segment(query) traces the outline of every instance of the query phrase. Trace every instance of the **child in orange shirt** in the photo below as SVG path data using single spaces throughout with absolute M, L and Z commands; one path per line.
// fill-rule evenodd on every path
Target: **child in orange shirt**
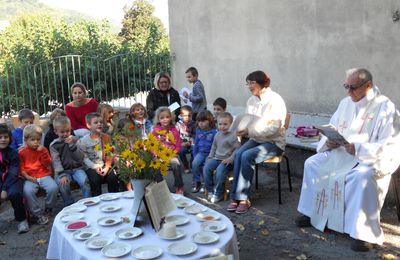
M 47 224 L 49 220 L 45 213 L 50 214 L 56 203 L 58 190 L 58 186 L 51 176 L 51 158 L 47 149 L 40 143 L 43 132 L 42 127 L 35 125 L 29 125 L 24 128 L 23 135 L 25 143 L 25 146 L 21 148 L 19 152 L 20 158 L 20 168 L 21 174 L 26 180 L 24 184 L 23 191 L 24 195 L 27 200 L 29 210 L 32 215 L 37 219 L 37 223 L 41 225 Z M 36 195 L 39 187 L 44 188 L 46 192 L 45 207 L 45 211 L 40 207 L 40 203 Z

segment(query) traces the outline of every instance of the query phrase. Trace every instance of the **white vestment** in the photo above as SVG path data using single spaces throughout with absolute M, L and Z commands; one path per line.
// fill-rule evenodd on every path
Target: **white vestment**
M 396 156 L 400 150 L 399 117 L 394 105 L 388 98 L 380 94 L 378 89 L 374 86 L 361 101 L 353 102 L 349 96 L 341 101 L 337 110 L 331 118 L 330 124 L 334 125 L 347 141 L 355 145 L 355 156 L 348 154 L 342 146 L 329 152 L 325 146 L 326 138 L 322 138 L 317 149 L 318 153 L 305 161 L 304 174 L 301 194 L 298 209 L 303 214 L 310 217 L 312 225 L 323 232 L 325 226 L 342 233 L 347 233 L 354 238 L 372 243 L 382 244 L 384 240 L 383 232 L 380 226 L 380 211 L 389 186 L 391 175 L 400 164 L 400 156 Z

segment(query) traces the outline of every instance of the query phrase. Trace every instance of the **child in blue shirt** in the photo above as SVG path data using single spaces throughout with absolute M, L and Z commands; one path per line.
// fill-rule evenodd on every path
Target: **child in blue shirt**
M 197 116 L 196 124 L 197 126 L 195 139 L 194 144 L 193 152 L 192 175 L 192 192 L 195 193 L 200 191 L 201 187 L 202 172 L 203 172 L 202 168 L 210 152 L 213 141 L 217 131 L 215 128 L 215 125 L 212 113 L 207 110 L 202 110 Z
M 21 110 L 20 110 L 18 114 L 18 116 L 19 126 L 12 131 L 12 139 L 11 148 L 17 150 L 22 146 L 23 142 L 23 130 L 27 124 L 33 124 L 34 120 L 34 115 L 32 111 L 29 109 L 25 108 Z

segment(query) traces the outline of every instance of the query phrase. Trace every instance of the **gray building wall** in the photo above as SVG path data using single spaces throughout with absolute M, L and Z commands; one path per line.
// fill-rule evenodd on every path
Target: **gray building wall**
M 400 0 L 387 0 L 383 1 L 371 0 L 246 0 L 169 0 L 169 27 L 173 65 L 173 79 L 174 87 L 179 89 L 187 85 L 184 72 L 190 66 L 195 66 L 199 71 L 199 77 L 204 83 L 209 106 L 219 96 L 227 98 L 229 110 L 234 111 L 243 108 L 250 94 L 245 85 L 245 76 L 255 70 L 264 70 L 271 78 L 271 87 L 283 96 L 289 110 L 310 113 L 330 114 L 334 112 L 340 99 L 347 95 L 343 85 L 346 70 L 353 67 L 366 67 L 372 72 L 375 84 L 398 105 L 400 105 L 400 23 L 392 20 L 393 13 L 400 7 Z

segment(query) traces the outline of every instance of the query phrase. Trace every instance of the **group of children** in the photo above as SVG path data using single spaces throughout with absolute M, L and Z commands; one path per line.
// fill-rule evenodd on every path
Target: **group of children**
M 225 178 L 232 165 L 235 150 L 239 145 L 236 134 L 228 132 L 234 118 L 226 110 L 226 101 L 222 98 L 217 98 L 213 104 L 214 114 L 204 108 L 194 114 L 191 106 L 181 106 L 179 120 L 175 125 L 175 114 L 167 107 L 160 107 L 155 111 L 154 123 L 147 119 L 146 108 L 140 103 L 132 104 L 128 115 L 115 125 L 113 119 L 115 114 L 111 105 L 100 104 L 97 112 L 88 113 L 85 118 L 89 133 L 81 138 L 75 136 L 71 126 L 71 122 L 64 110 L 57 108 L 51 113 L 49 129 L 44 137 L 42 127 L 33 124 L 34 116 L 30 109 L 22 109 L 18 114 L 19 126 L 11 132 L 5 123 L 0 125 L 0 177 L 1 202 L 8 198 L 14 209 L 15 219 L 19 221 L 18 232 L 23 233 L 29 230 L 25 208 L 25 200 L 31 217 L 39 224 L 47 224 L 55 206 L 59 191 L 66 207 L 74 202 L 69 184 L 73 181 L 79 185 L 83 198 L 100 195 L 102 183 L 107 183 L 109 193 L 133 188 L 128 185 L 124 186 L 119 182 L 117 171 L 112 167 L 114 158 L 102 152 L 105 145 L 112 145 L 110 136 L 120 130 L 131 129 L 132 125 L 141 130 L 141 138 L 146 139 L 148 134 L 152 133 L 166 146 L 176 151 L 177 156 L 171 160 L 170 165 L 174 178 L 175 193 L 184 195 L 182 174 L 192 172 L 192 192 L 199 192 L 206 188 L 208 192 L 208 198 L 213 204 L 223 198 Z M 37 194 L 40 187 L 46 191 L 45 208 L 41 207 Z M 170 133 L 176 138 L 174 142 L 157 133 L 163 130 Z M 196 101 L 191 93 L 191 101 Z M 186 156 L 190 154 L 190 163 Z M 199 88 L 204 89 L 199 81 Z

